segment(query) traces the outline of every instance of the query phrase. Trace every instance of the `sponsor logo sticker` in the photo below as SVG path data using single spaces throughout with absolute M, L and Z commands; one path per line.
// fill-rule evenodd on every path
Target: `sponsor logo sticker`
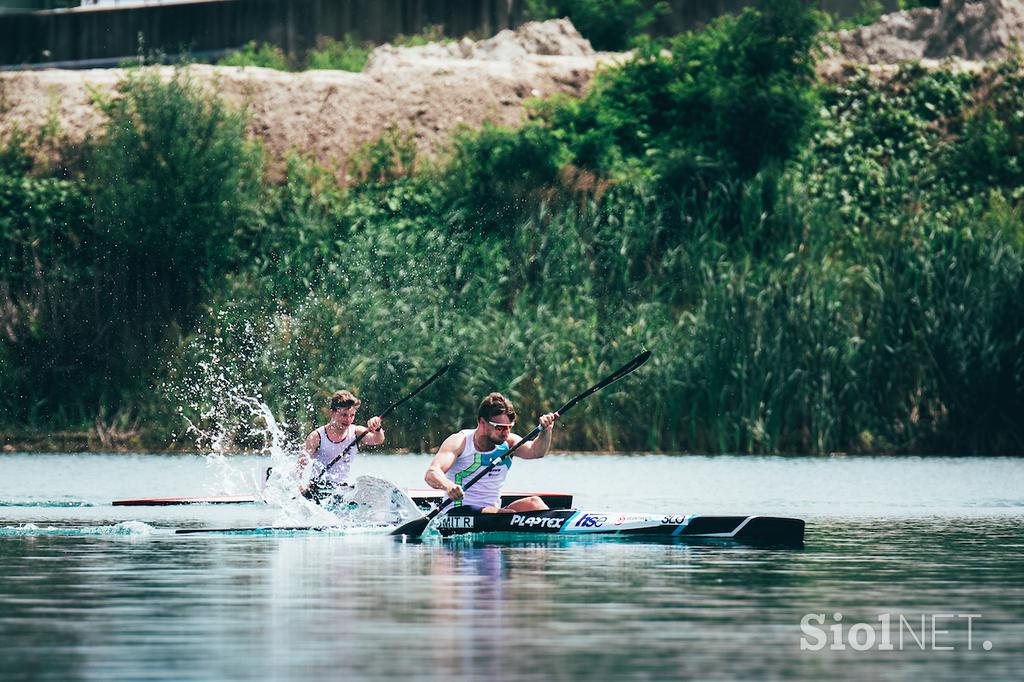
M 600 514 L 583 514 L 573 525 L 574 528 L 600 528 L 607 522 L 608 518 L 606 515 Z
M 532 527 L 556 529 L 560 529 L 565 520 L 561 518 L 533 516 L 526 516 L 518 514 L 513 514 L 510 525 L 517 527 Z

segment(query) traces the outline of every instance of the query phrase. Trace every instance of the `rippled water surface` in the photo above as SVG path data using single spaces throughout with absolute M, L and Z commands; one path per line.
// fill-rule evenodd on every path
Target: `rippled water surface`
M 806 546 L 803 550 L 697 546 L 600 538 L 503 539 L 468 538 L 404 543 L 365 527 L 318 532 L 175 536 L 173 528 L 278 524 L 284 511 L 263 505 L 143 508 L 110 506 L 121 498 L 244 493 L 265 461 L 243 455 L 215 465 L 196 456 L 3 454 L 0 462 L 0 680 L 446 679 L 453 680 L 897 679 L 1021 679 L 1024 675 L 1024 460 L 983 458 L 813 458 L 557 456 L 513 466 L 508 488 L 576 493 L 577 506 L 599 511 L 787 515 L 808 520 Z M 404 486 L 419 486 L 427 456 L 363 456 L 356 467 Z M 879 647 L 887 617 L 892 651 Z

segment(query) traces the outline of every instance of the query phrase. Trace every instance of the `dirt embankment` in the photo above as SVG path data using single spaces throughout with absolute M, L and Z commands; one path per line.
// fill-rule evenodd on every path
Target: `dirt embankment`
M 476 128 L 485 121 L 514 126 L 522 120 L 524 100 L 559 93 L 582 96 L 600 65 L 628 58 L 627 54 L 597 53 L 566 19 L 530 24 L 477 43 L 469 40 L 411 48 L 381 47 L 375 50 L 363 72 L 321 71 L 290 73 L 252 67 L 219 67 L 200 65 L 189 67 L 194 79 L 220 94 L 228 103 L 249 109 L 251 132 L 265 143 L 272 159 L 279 160 L 291 149 L 309 153 L 344 176 L 350 154 L 391 127 L 411 132 L 421 152 L 435 154 L 460 124 Z M 985 60 L 1008 56 L 1024 37 L 1024 0 L 944 0 L 939 9 L 917 9 L 884 15 L 876 24 L 835 34 L 829 56 L 818 65 L 824 78 L 841 78 L 851 63 L 875 64 L 883 74 L 899 61 L 922 60 L 926 65 L 953 58 L 963 68 L 980 68 Z M 103 117 L 91 103 L 93 91 L 110 92 L 125 74 L 121 69 L 75 71 L 0 72 L 0 140 L 15 125 L 32 132 L 54 124 L 72 146 L 103 125 Z
M 516 31 L 504 31 L 487 40 L 433 44 L 416 48 L 397 48 L 386 45 L 375 50 L 362 73 L 320 70 L 292 73 L 253 67 L 190 66 L 192 79 L 212 89 L 231 105 L 248 108 L 251 132 L 265 143 L 272 159 L 280 159 L 288 150 L 301 150 L 344 173 L 349 154 L 393 126 L 411 132 L 421 152 L 435 154 L 459 125 L 478 127 L 486 120 L 510 126 L 520 123 L 525 99 L 560 93 L 582 96 L 599 64 L 617 59 L 619 55 L 595 52 L 567 19 L 527 24 Z M 0 73 L 0 137 L 14 125 L 33 132 L 53 121 L 72 146 L 102 126 L 104 118 L 92 104 L 93 92 L 110 92 L 126 74 L 122 68 L 78 71 L 58 70 Z

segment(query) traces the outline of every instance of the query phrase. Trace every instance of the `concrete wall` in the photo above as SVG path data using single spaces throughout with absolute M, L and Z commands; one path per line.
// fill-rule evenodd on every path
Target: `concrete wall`
M 65 66 L 110 66 L 140 53 L 140 36 L 142 52 L 161 51 L 172 56 L 187 51 L 203 54 L 217 54 L 252 40 L 272 43 L 289 52 L 301 52 L 312 46 L 319 35 L 339 38 L 347 34 L 382 44 L 399 34 L 412 35 L 431 25 L 440 25 L 448 36 L 475 35 L 485 37 L 522 23 L 523 0 L 201 0 L 194 2 L 159 4 L 128 8 L 89 8 L 0 16 L 0 66 L 54 63 Z M 670 0 L 671 13 L 662 17 L 652 29 L 655 34 L 668 35 L 695 28 L 718 15 L 755 4 L 752 0 Z M 817 6 L 846 15 L 857 13 L 864 0 L 816 0 Z M 883 0 L 884 7 L 894 8 L 899 0 Z
M 313 45 L 318 35 L 340 37 L 349 33 L 373 42 L 385 42 L 400 34 L 414 34 L 431 25 L 441 25 L 447 35 L 481 34 L 490 36 L 502 29 L 517 25 L 519 0 L 209 0 L 191 3 L 156 5 L 126 9 L 83 8 L 76 10 L 0 16 L 0 65 L 88 60 L 115 60 L 139 54 L 139 35 L 145 51 L 158 50 L 177 55 L 184 49 L 199 52 L 211 52 L 238 47 L 251 40 L 271 42 L 288 51 L 303 51 Z
M 672 35 L 698 27 L 723 14 L 729 13 L 736 14 L 746 7 L 754 6 L 758 3 L 754 0 L 667 0 L 672 11 L 659 19 L 652 32 L 661 35 Z M 862 10 L 866 0 L 808 0 L 807 4 L 842 17 L 849 17 L 859 14 Z M 899 0 L 878 0 L 884 12 L 896 11 L 899 7 Z

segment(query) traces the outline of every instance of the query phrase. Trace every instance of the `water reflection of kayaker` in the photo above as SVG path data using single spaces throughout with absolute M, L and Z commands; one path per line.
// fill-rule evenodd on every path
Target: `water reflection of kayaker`
M 499 458 L 522 439 L 511 430 L 515 423 L 516 413 L 512 402 L 499 393 L 491 393 L 479 404 L 477 428 L 459 431 L 449 436 L 440 447 L 427 470 L 425 480 L 431 487 L 445 491 L 457 507 L 474 509 L 485 513 L 540 510 L 549 508 L 540 497 L 534 496 L 518 499 L 505 508 L 500 508 L 501 488 L 512 462 L 512 457 L 507 458 L 465 492 L 463 486 L 477 471 Z M 538 459 L 546 455 L 550 447 L 553 426 L 559 415 L 554 412 L 539 416 L 541 432 L 535 440 L 524 444 L 515 451 L 514 456 L 525 459 Z
M 314 478 L 340 455 L 345 453 L 324 475 L 321 483 L 328 487 L 334 488 L 350 486 L 351 463 L 358 451 L 358 446 L 349 447 L 362 433 L 367 432 L 360 443 L 368 445 L 380 445 L 386 440 L 379 415 L 370 418 L 365 426 L 354 425 L 354 419 L 361 401 L 347 390 L 339 390 L 331 396 L 328 409 L 329 422 L 311 432 L 307 437 L 299 459 L 299 466 L 303 472 L 311 460 L 315 462 L 311 473 Z M 301 490 L 304 494 L 309 486 L 304 483 Z

